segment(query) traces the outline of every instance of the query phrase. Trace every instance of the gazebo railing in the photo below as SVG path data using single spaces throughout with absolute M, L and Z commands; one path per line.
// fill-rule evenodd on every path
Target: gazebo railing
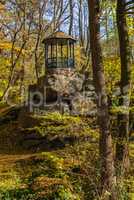
M 73 58 L 59 57 L 58 58 L 54 57 L 52 58 L 50 58 L 46 59 L 46 66 L 49 68 L 73 68 L 74 66 L 74 59 Z

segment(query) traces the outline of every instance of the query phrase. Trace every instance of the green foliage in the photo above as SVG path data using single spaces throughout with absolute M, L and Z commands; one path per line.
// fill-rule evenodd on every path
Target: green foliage
M 104 64 L 105 70 L 107 90 L 109 95 L 113 94 L 114 91 L 118 85 L 120 78 L 120 58 L 118 56 L 114 56 L 112 57 L 104 58 Z
M 42 154 L 45 158 L 48 166 L 53 169 L 56 170 L 62 170 L 63 169 L 64 159 L 62 158 L 57 157 L 54 153 L 46 152 L 42 152 Z
M 77 45 L 75 49 L 75 53 L 76 65 L 76 70 L 78 71 L 82 71 L 83 73 L 84 69 L 86 71 L 91 71 L 91 66 L 88 61 L 89 57 L 88 59 L 88 56 L 86 56 L 86 53 L 84 48 L 79 45 Z
M 56 112 L 52 113 L 50 113 L 44 116 L 38 117 L 40 116 L 35 116 L 32 118 L 37 119 L 40 121 L 40 124 L 31 128 L 26 129 L 26 132 L 34 132 L 43 136 L 49 136 L 47 137 L 57 136 L 61 137 L 68 136 L 84 137 L 89 136 L 94 138 L 98 138 L 99 135 L 97 130 L 93 130 L 89 125 L 88 121 L 85 120 L 85 121 L 78 116 L 61 115 L 60 113 Z
M 37 195 L 35 195 L 31 190 L 25 189 L 20 190 L 22 189 L 15 189 L 17 190 L 2 191 L 0 191 L 0 199 L 3 200 L 37 200 Z
M 10 60 L 8 58 L 2 57 L 0 54 L 0 72 L 1 70 L 0 77 L 0 98 L 3 94 L 3 92 L 7 86 L 8 82 L 7 76 L 8 77 L 9 76 L 9 72 Z
M 79 116 L 76 117 L 68 115 L 62 115 L 58 112 L 54 112 L 52 113 L 48 113 L 45 117 L 44 115 L 44 120 L 51 122 L 52 121 L 56 123 L 58 120 L 59 124 L 61 122 L 67 124 L 65 123 L 70 123 L 71 122 L 77 124 L 75 123 L 80 123 L 81 120 Z
M 1 158 L 0 171 L 0 200 L 93 200 L 103 200 L 99 197 L 100 187 L 100 171 L 99 148 L 99 132 L 92 120 L 88 120 L 83 118 L 66 115 L 61 115 L 57 112 L 48 114 L 41 117 L 37 116 L 33 117 L 38 119 L 41 123 L 34 123 L 29 128 L 23 129 L 17 115 L 18 111 L 13 112 L 7 109 L 5 104 L 0 103 L 0 149 L 1 157 L 3 152 L 6 154 L 6 158 Z M 26 39 L 26 44 L 20 55 L 19 59 L 13 69 L 13 78 L 9 94 L 9 98 L 13 103 L 18 104 L 24 100 L 26 94 L 21 96 L 21 88 L 28 88 L 29 84 L 33 84 L 37 81 L 35 77 L 35 61 L 37 66 L 38 75 L 44 74 L 44 47 L 41 43 L 43 37 L 49 35 L 52 31 L 54 24 L 47 20 L 53 18 L 53 9 L 49 8 L 52 4 L 47 0 L 45 6 L 41 5 L 43 1 L 25 1 L 24 5 L 19 6 L 21 1 L 10 1 L 6 0 L 4 4 L 0 3 L 0 72 L 0 98 L 8 84 L 9 78 L 11 74 L 12 66 L 21 48 L 24 39 Z M 134 111 L 134 107 L 133 103 L 134 97 L 134 68 L 132 65 L 132 93 L 131 98 L 132 104 L 130 108 L 120 107 L 118 95 L 116 92 L 120 85 L 120 61 L 116 17 L 116 1 L 100 1 L 101 11 L 101 31 L 107 34 L 100 39 L 104 54 L 103 58 L 107 92 L 112 101 L 111 111 L 110 114 L 115 117 L 118 113 Z M 86 16 L 84 16 L 84 37 L 84 48 L 76 43 L 75 54 L 76 72 L 82 72 L 89 71 L 91 75 L 91 59 L 90 52 L 86 52 L 86 47 L 89 37 L 89 26 L 87 26 Z M 55 138 L 60 140 L 64 144 L 62 149 L 59 148 L 52 152 L 53 149 L 48 148 L 49 152 L 43 152 L 35 155 L 33 153 L 35 149 L 36 140 L 32 141 L 32 151 L 22 147 L 27 141 L 23 138 L 26 133 L 29 137 L 33 133 L 40 138 L 40 142 L 43 138 L 47 139 L 50 146 Z M 118 181 L 117 190 L 118 200 L 134 200 L 134 191 L 130 188 L 134 187 L 133 173 L 134 167 L 132 163 L 132 175 L 124 180 Z M 134 31 L 133 18 L 130 14 L 127 18 L 127 23 L 129 27 L 129 33 L 132 49 L 134 45 L 133 38 Z M 130 157 L 133 164 L 134 158 L 134 145 L 132 141 L 130 144 Z M 69 11 L 65 9 L 63 16 L 56 18 L 56 24 L 58 25 Z M 66 137 L 75 139 L 73 145 L 63 142 Z M 87 14 L 85 0 L 82 3 L 84 15 Z M 12 41 L 18 28 L 18 31 L 13 49 L 13 45 Z M 64 45 L 62 53 L 67 55 L 67 49 Z M 10 167 L 10 163 L 13 170 L 5 172 L 5 168 Z M 74 29 L 81 21 L 77 22 L 78 17 L 76 17 Z M 8 153 L 16 155 L 13 162 L 12 159 Z M 25 27 L 21 27 L 21 22 L 25 22 Z M 21 156 L 26 153 L 31 158 Z M 59 14 L 57 4 L 54 6 Z M 47 12 L 45 10 L 39 13 L 46 6 Z M 32 23 L 29 29 L 30 19 Z M 39 45 L 36 50 L 35 45 Z M 117 123 L 115 118 L 113 123 Z M 107 191 L 105 195 L 110 195 Z M 63 11 L 66 5 L 63 5 Z M 75 7 L 81 8 L 79 5 Z M 42 20 L 38 18 L 42 16 Z M 64 24 L 60 24 L 62 28 Z M 43 31 L 47 29 L 47 33 Z M 38 148 L 40 151 L 40 143 Z M 72 31 L 77 33 L 77 30 Z M 24 69 L 24 74 L 21 73 Z M 28 28 L 30 32 L 28 35 Z
M 58 135 L 60 138 L 63 135 L 69 134 L 71 136 L 75 134 L 79 135 L 79 131 L 82 137 L 90 135 L 94 140 L 77 143 L 73 145 L 68 145 L 61 149 L 60 148 L 54 151 L 43 152 L 36 154 L 31 154 L 30 158 L 26 157 L 22 159 L 20 154 L 17 163 L 15 160 L 15 168 L 16 172 L 11 174 L 11 178 L 7 179 L 0 188 L 0 198 L 3 200 L 31 200 L 53 200 L 51 199 L 60 200 L 87 200 L 91 199 L 96 200 L 100 200 L 99 196 L 100 164 L 98 150 L 99 150 L 98 143 L 98 137 L 99 135 L 97 129 L 93 130 L 89 127 L 94 121 L 85 118 L 68 116 L 64 115 L 63 116 L 58 113 L 51 113 L 47 115 L 42 117 L 38 117 L 34 116 L 34 118 L 39 119 L 41 125 L 33 124 L 39 128 L 43 126 L 45 131 L 47 126 L 53 126 L 53 130 L 56 127 L 61 125 L 66 127 L 66 125 L 70 124 L 72 128 L 71 128 L 69 133 L 62 131 L 56 130 L 55 135 L 49 131 L 47 134 L 50 138 L 50 139 Z M 128 184 L 124 183 L 119 183 L 118 196 L 118 200 L 129 200 L 129 196 L 133 196 L 133 191 L 131 191 L 129 195 L 127 189 L 132 187 L 132 182 Z M 132 154 L 133 149 L 133 145 L 131 145 L 131 158 L 133 158 Z M 10 129 L 9 126 L 6 131 L 12 130 L 10 125 Z M 76 130 L 74 128 L 75 124 L 78 126 Z M 4 105 L 1 104 L 0 108 L 4 108 Z M 18 130 L 20 130 L 20 123 Z M 4 129 L 4 125 L 2 131 L 2 133 Z M 3 134 L 6 135 L 5 131 Z
M 128 190 L 128 185 L 125 184 L 125 180 L 120 180 L 119 182 L 118 180 L 117 187 L 117 198 L 120 200 L 131 200 L 129 194 L 127 190 Z
M 51 198 L 54 200 L 80 200 L 80 198 L 76 195 L 72 192 L 74 191 L 69 190 L 69 188 L 64 187 L 66 186 L 60 185 L 59 185 L 54 193 L 53 193 Z

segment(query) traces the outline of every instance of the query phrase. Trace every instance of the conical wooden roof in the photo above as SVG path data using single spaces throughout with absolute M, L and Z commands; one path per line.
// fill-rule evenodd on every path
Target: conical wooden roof
M 44 39 L 43 42 L 44 43 L 50 40 L 57 39 L 63 39 L 64 40 L 69 39 L 74 41 L 75 43 L 76 39 L 69 35 L 68 35 L 65 33 L 61 31 L 56 31 L 58 32 L 55 32 L 49 36 Z

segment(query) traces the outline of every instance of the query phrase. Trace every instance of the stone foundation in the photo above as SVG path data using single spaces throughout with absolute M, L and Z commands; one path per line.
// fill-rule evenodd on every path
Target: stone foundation
M 59 111 L 63 113 L 66 112 L 70 112 L 74 114 L 83 114 L 88 115 L 92 114 L 96 112 L 95 99 L 95 94 L 92 80 L 90 79 L 85 80 L 84 76 L 83 75 L 79 75 L 78 73 L 71 69 L 53 69 L 47 71 L 47 75 L 39 78 L 39 83 L 34 85 L 29 86 L 29 96 L 30 96 L 34 97 L 31 101 L 35 101 L 35 105 L 32 105 L 36 107 L 36 102 L 38 104 L 39 100 L 37 96 L 36 97 L 36 92 L 41 93 L 42 97 L 42 101 L 41 105 L 37 105 L 38 106 L 42 109 L 47 110 L 49 110 L 49 105 L 48 107 L 49 104 L 51 108 L 50 110 L 52 110 L 52 105 L 53 107 L 56 112 L 59 108 Z M 35 97 L 32 94 L 35 93 Z

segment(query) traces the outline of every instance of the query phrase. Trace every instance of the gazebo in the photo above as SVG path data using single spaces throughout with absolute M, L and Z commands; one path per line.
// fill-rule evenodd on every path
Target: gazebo
M 29 86 L 29 108 L 30 112 L 33 112 L 33 109 L 37 108 L 43 110 L 51 112 L 58 111 L 62 113 L 66 112 L 83 113 L 83 109 L 87 106 L 87 111 L 89 114 L 89 107 L 91 108 L 91 102 L 87 103 L 87 99 L 82 95 L 86 93 L 85 92 L 86 84 L 83 91 L 83 76 L 80 78 L 75 69 L 75 63 L 74 48 L 76 41 L 72 36 L 68 35 L 60 31 L 58 31 L 42 40 L 45 45 L 45 74 L 39 78 L 37 83 Z M 93 98 L 93 90 L 91 90 L 90 93 L 92 100 Z M 88 96 L 89 98 L 89 91 Z M 89 88 L 89 82 L 88 85 Z
M 75 64 L 74 53 L 74 45 L 76 42 L 76 41 L 72 36 L 68 35 L 61 31 L 57 31 L 43 40 L 43 42 L 45 45 L 45 62 L 46 70 L 57 69 L 67 69 L 74 68 Z

